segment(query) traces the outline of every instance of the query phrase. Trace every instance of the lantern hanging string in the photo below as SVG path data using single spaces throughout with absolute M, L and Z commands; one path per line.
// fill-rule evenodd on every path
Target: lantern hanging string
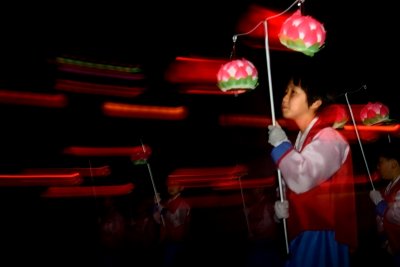
M 287 12 L 296 4 L 301 8 L 302 2 L 303 4 L 305 0 L 296 0 L 286 9 L 278 14 L 268 17 L 264 20 L 259 22 L 254 28 L 247 32 L 243 33 L 236 34 L 232 37 L 233 41 L 233 45 L 232 50 L 230 57 L 230 59 L 233 59 L 235 57 L 236 53 L 236 45 L 237 39 L 239 36 L 243 36 L 251 34 L 253 32 L 261 25 L 266 21 L 280 16 L 286 13 Z
M 267 21 L 269 20 L 280 16 L 286 13 L 287 12 L 296 4 L 300 7 L 302 3 L 304 3 L 305 0 L 296 0 L 286 9 L 283 11 L 275 15 L 265 18 L 265 20 L 259 22 L 254 28 L 247 32 L 243 33 L 235 34 L 233 37 L 233 43 L 235 44 L 237 40 L 237 37 L 251 34 L 254 31 L 261 25 L 265 22 L 263 21 Z

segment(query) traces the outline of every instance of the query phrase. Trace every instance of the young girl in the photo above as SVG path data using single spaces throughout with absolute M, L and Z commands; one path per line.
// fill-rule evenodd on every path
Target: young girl
M 391 182 L 382 190 L 370 190 L 370 197 L 375 205 L 375 209 L 378 229 L 378 233 L 382 238 L 383 246 L 392 257 L 394 265 L 392 266 L 400 266 L 400 146 L 399 139 L 389 143 L 385 143 L 379 146 L 378 157 L 377 170 L 381 178 Z
M 183 263 L 183 259 L 186 243 L 190 234 L 191 216 L 191 206 L 181 194 L 184 188 L 184 187 L 177 182 L 168 178 L 167 183 L 168 199 L 164 201 L 160 200 L 161 206 L 156 205 L 153 216 L 157 223 L 160 224 L 160 240 L 163 252 L 163 257 L 161 265 L 163 267 L 179 266 Z
M 282 128 L 277 124 L 268 126 L 269 132 L 268 142 L 274 147 L 271 153 L 273 160 L 281 172 L 286 199 L 275 203 L 275 215 L 280 219 L 287 219 L 287 229 L 290 242 L 289 247 L 289 254 L 284 266 L 326 266 L 346 267 L 350 265 L 350 250 L 355 250 L 357 243 L 357 233 L 355 201 L 351 151 L 348 143 L 338 131 L 332 127 L 331 113 L 322 111 L 328 99 L 323 91 L 330 82 L 309 69 L 302 67 L 298 73 L 293 75 L 288 84 L 281 105 L 282 114 L 285 119 L 291 120 L 297 125 L 299 132 L 294 145 L 290 142 Z

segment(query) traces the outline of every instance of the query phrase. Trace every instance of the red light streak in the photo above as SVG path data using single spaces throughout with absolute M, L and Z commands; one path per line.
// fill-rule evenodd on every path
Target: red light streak
M 63 72 L 67 72 L 76 74 L 92 76 L 105 77 L 120 79 L 131 80 L 142 80 L 146 77 L 141 73 L 131 73 L 105 69 L 97 69 L 88 67 L 72 65 L 67 64 L 63 64 L 58 66 L 58 70 Z
M 61 80 L 57 80 L 55 85 L 55 89 L 65 91 L 76 93 L 96 94 L 105 95 L 109 95 L 123 97 L 136 97 L 144 92 L 145 88 L 141 87 L 124 86 L 112 85 L 100 84 L 87 82 L 83 82 L 70 80 Z
M 0 175 L 0 186 L 61 186 L 78 185 L 83 182 L 82 176 L 77 172 L 72 172 L 67 174 L 52 173 L 28 174 L 4 174 Z
M 183 168 L 177 169 L 168 175 L 168 181 L 171 182 L 178 183 L 185 187 L 208 187 L 217 182 L 234 180 L 239 178 L 247 174 L 247 167 L 243 165 L 237 165 L 235 166 L 214 167 L 188 168 Z
M 66 96 L 62 94 L 46 94 L 42 93 L 22 92 L 18 92 L 6 90 L 0 90 L 0 103 L 10 104 L 45 107 L 56 108 L 63 108 L 67 106 L 68 102 Z
M 111 170 L 109 166 L 102 166 L 104 167 L 83 168 L 34 168 L 22 170 L 24 174 L 52 174 L 50 173 L 65 174 L 75 172 L 79 173 L 81 176 L 86 177 L 103 177 L 108 176 L 111 174 Z
M 262 177 L 241 179 L 241 180 L 222 181 L 214 183 L 213 186 L 214 189 L 223 190 L 236 190 L 241 188 L 245 189 L 250 188 L 256 188 L 260 187 L 267 188 L 272 188 L 277 186 L 276 181 L 276 177 L 274 176 L 270 176 L 268 177 Z
M 129 147 L 88 147 L 74 146 L 68 147 L 64 149 L 64 154 L 72 155 L 77 156 L 129 156 L 133 158 L 133 160 L 145 159 L 149 157 L 151 153 L 151 148 L 146 145 L 141 146 Z
M 41 196 L 47 198 L 63 198 L 86 197 L 95 197 L 114 196 L 118 196 L 125 195 L 131 193 L 135 186 L 131 183 L 120 185 L 94 186 L 79 186 L 57 187 L 50 187 L 44 192 L 43 192 Z
M 169 65 L 166 71 L 164 76 L 166 81 L 171 83 L 192 84 L 211 84 L 215 85 L 214 90 L 220 90 L 217 86 L 217 74 L 219 69 L 227 60 L 216 59 L 200 58 L 178 57 Z
M 282 12 L 277 12 L 270 9 L 254 4 L 253 3 L 248 10 L 242 17 L 239 21 L 236 28 L 238 33 L 245 33 L 251 31 L 257 25 L 262 22 L 266 19 L 277 15 Z M 291 13 L 287 14 L 283 14 L 268 20 L 268 35 L 269 47 L 271 50 L 294 51 L 287 48 L 281 44 L 278 35 L 283 23 L 288 17 L 292 15 Z M 250 32 L 248 37 L 243 38 L 243 42 L 247 43 L 253 47 L 260 48 L 264 48 L 265 30 L 261 23 L 261 25 L 251 33 Z
M 170 120 L 181 120 L 186 118 L 188 114 L 187 108 L 183 106 L 173 107 L 157 106 L 139 105 L 125 104 L 119 103 L 107 102 L 102 105 L 104 114 L 108 116 L 118 117 L 141 118 L 147 119 Z

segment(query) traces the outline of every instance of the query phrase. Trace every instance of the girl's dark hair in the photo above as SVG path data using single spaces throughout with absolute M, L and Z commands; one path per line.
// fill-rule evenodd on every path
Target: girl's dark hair
M 380 142 L 378 149 L 379 150 L 378 153 L 379 156 L 388 159 L 393 159 L 397 161 L 400 165 L 400 140 L 396 139 L 394 139 L 390 142 L 386 141 L 387 142 Z
M 299 65 L 292 69 L 290 75 L 290 79 L 295 86 L 299 86 L 306 92 L 308 104 L 309 106 L 317 100 L 322 100 L 322 104 L 318 110 L 321 111 L 326 105 L 334 103 L 335 97 L 335 82 L 337 82 L 329 71 L 325 69 L 321 65 L 316 62 L 311 62 L 311 61 Z

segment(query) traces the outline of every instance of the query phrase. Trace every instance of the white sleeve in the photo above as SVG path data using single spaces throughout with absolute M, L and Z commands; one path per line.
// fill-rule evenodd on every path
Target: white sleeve
M 304 147 L 300 153 L 295 148 L 282 158 L 279 164 L 279 168 L 286 183 L 289 188 L 296 193 L 302 193 L 308 191 L 329 178 L 337 171 L 345 161 L 349 153 L 350 149 L 349 145 L 335 129 L 327 127 L 323 129 L 317 134 L 314 136 L 313 140 Z

